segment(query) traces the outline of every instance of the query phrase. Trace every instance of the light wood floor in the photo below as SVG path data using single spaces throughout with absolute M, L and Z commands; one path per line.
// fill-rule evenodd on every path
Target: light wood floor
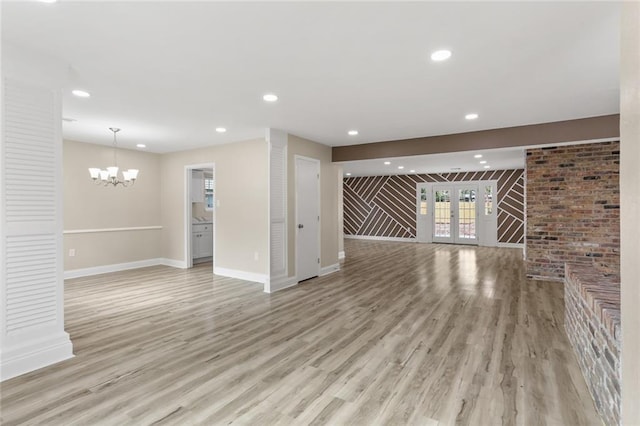
M 340 272 L 310 281 L 277 294 L 263 294 L 261 285 L 211 275 L 211 265 L 201 265 L 189 271 L 156 267 L 66 281 L 66 327 L 74 344 L 76 358 L 2 383 L 1 394 L 2 424 L 92 425 L 209 424 L 446 425 L 595 425 L 600 423 L 563 330 L 562 284 L 525 280 L 520 250 L 347 240 L 347 258 Z

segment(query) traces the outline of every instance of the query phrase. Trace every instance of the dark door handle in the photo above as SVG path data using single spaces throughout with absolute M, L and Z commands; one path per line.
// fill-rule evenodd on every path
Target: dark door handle
M 303 224 L 298 224 L 298 229 L 301 229 L 305 226 Z

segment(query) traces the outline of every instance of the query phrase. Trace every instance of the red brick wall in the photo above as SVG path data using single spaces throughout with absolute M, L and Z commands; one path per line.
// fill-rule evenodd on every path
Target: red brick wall
M 526 161 L 526 253 L 527 277 L 563 280 L 565 262 L 593 265 L 605 273 L 619 274 L 619 142 L 600 143 L 528 150 Z

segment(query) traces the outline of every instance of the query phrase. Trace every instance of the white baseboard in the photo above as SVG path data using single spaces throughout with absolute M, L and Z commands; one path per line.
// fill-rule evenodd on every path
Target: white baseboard
M 348 239 L 369 240 L 383 241 L 406 242 L 416 242 L 416 238 L 412 238 L 390 237 L 371 236 L 357 235 L 344 235 L 344 238 Z
M 287 288 L 292 287 L 298 284 L 296 277 L 288 277 L 279 277 L 269 280 L 264 286 L 264 292 L 269 293 L 273 293 Z
M 269 280 L 267 275 L 225 268 L 218 267 L 214 267 L 214 274 L 226 277 L 241 279 L 242 280 L 254 282 L 262 284 L 266 284 Z
M 36 339 L 20 346 L 3 350 L 0 365 L 0 382 L 74 357 L 72 350 L 72 345 L 68 333 L 64 332 L 60 332 L 52 336 L 48 336 L 44 338 Z
M 524 244 L 522 243 L 503 243 L 499 242 L 497 245 L 497 247 L 510 248 L 517 248 L 524 249 Z
M 340 267 L 339 263 L 338 263 L 324 267 L 320 268 L 319 276 L 324 276 L 336 272 L 340 270 Z
M 169 266 L 172 267 L 182 269 L 186 269 L 188 268 L 187 263 L 186 261 L 171 259 L 165 258 L 161 258 L 157 260 L 161 261 L 160 262 L 159 265 Z
M 338 259 L 341 260 L 345 259 L 345 251 L 339 251 L 338 255 Z
M 146 267 L 161 265 L 183 269 L 187 268 L 186 262 L 172 259 L 162 258 L 155 258 L 138 261 L 107 265 L 103 265 L 94 267 L 79 269 L 64 271 L 64 279 L 76 278 L 121 271 Z

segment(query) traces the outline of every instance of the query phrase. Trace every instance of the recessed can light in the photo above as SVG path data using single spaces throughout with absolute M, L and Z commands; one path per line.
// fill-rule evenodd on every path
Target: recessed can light
M 485 160 L 483 160 L 478 163 L 482 164 L 486 164 L 488 162 Z
M 351 176 L 351 173 L 346 173 L 346 176 Z
M 481 154 L 478 154 L 474 155 L 474 158 L 481 158 L 484 156 Z
M 483 167 L 486 169 L 490 168 L 490 165 L 484 165 Z
M 78 97 L 80 97 L 87 98 L 91 96 L 90 93 L 87 92 L 83 90 L 75 89 L 76 90 L 72 90 L 72 94 Z
M 55 3 L 59 0 L 39 0 L 40 2 L 45 3 Z
M 63 117 L 62 120 L 66 122 L 71 122 L 71 123 L 79 121 L 76 119 L 67 117 Z
M 385 160 L 384 165 L 389 165 L 392 163 L 390 161 L 386 161 Z
M 136 145 L 138 148 L 146 148 L 146 145 L 141 143 L 140 143 Z
M 465 119 L 470 120 L 474 120 L 478 118 L 480 116 L 476 113 L 470 113 L 465 115 Z
M 220 133 L 224 133 L 228 130 L 226 128 L 222 127 L 217 127 L 215 130 L 216 132 Z
M 416 172 L 413 168 L 412 170 L 411 168 L 410 173 L 415 173 Z
M 453 53 L 449 50 L 443 49 L 441 50 L 435 51 L 431 54 L 431 58 L 432 60 L 437 62 L 439 61 L 443 61 L 449 59 Z
M 274 94 L 270 93 L 269 94 L 265 94 L 263 97 L 263 100 L 267 102 L 274 102 L 278 100 L 278 96 Z
M 358 135 L 358 130 L 349 130 L 348 133 L 348 135 L 353 136 Z
M 398 169 L 402 170 L 403 168 L 404 170 L 404 166 L 398 166 Z

